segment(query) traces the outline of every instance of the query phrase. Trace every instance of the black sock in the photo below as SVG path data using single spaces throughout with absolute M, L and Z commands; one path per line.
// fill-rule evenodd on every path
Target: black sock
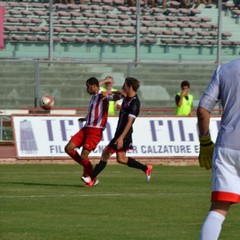
M 90 177 L 92 178 L 90 179 L 95 179 L 96 178 L 98 174 L 100 174 L 101 171 L 106 167 L 107 163 L 107 162 L 100 160 L 100 161 L 95 167 Z
M 128 157 L 128 161 L 127 165 L 130 167 L 138 169 L 140 169 L 145 172 L 147 170 L 147 166 L 142 164 L 143 163 L 141 163 L 130 157 Z

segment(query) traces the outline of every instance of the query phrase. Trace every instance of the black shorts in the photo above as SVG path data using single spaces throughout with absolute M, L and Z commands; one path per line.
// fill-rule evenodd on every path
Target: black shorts
M 117 137 L 115 137 L 109 142 L 108 147 L 109 147 L 113 150 L 115 151 L 113 152 L 120 151 L 126 151 L 132 149 L 133 149 L 132 138 L 131 134 L 130 136 L 129 136 L 125 138 L 124 137 L 123 143 L 123 147 L 121 149 L 117 149 L 117 145 L 115 144 Z

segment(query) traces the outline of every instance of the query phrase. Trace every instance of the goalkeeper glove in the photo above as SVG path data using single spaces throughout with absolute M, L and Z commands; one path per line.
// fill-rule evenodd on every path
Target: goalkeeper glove
M 212 168 L 212 158 L 214 147 L 215 146 L 211 139 L 210 133 L 208 136 L 199 136 L 200 146 L 200 151 L 198 159 L 199 161 L 200 167 L 206 167 L 204 168 L 208 169 Z

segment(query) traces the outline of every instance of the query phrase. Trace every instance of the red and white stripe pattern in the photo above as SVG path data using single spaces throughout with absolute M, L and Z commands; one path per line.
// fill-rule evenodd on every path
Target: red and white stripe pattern
M 108 112 L 108 99 L 103 97 L 102 93 L 100 91 L 98 94 L 93 96 L 90 102 L 90 106 L 89 106 L 86 124 L 85 126 L 87 127 L 104 128 L 105 128 L 107 122 Z

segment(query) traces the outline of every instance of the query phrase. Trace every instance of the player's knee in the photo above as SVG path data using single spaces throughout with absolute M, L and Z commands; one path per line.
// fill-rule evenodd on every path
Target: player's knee
M 72 150 L 72 148 L 67 144 L 64 149 L 67 154 L 71 154 L 70 153 Z
M 68 155 L 69 153 L 69 151 L 67 145 L 66 145 L 64 149 L 64 150 Z
M 118 163 L 123 164 L 127 164 L 126 159 L 124 158 L 118 157 L 117 160 Z

